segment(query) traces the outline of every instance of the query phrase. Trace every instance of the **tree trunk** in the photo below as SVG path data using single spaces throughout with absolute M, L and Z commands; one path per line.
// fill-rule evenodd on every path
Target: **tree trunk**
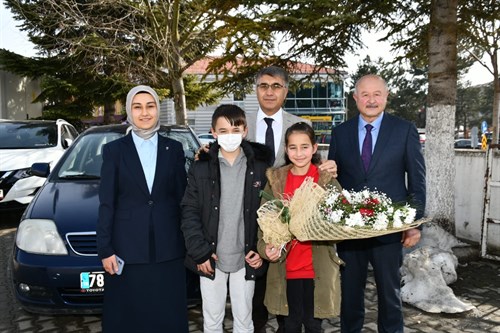
M 492 139 L 491 143 L 497 144 L 499 139 L 500 114 L 500 80 L 498 66 L 498 54 L 499 53 L 495 52 L 492 57 L 493 72 L 494 76 L 493 86 L 494 90 L 493 103 L 492 126 L 493 126 L 492 135 Z
M 114 123 L 115 119 L 114 120 L 115 108 L 115 103 L 113 102 L 106 102 L 104 106 L 103 120 L 103 124 L 110 124 Z
M 184 83 L 181 69 L 183 60 L 181 54 L 181 48 L 179 44 L 179 25 L 180 19 L 181 1 L 174 1 L 171 13 L 172 17 L 170 21 L 171 29 L 171 36 L 173 51 L 170 55 L 172 63 L 171 64 L 171 80 L 173 93 L 173 97 L 176 121 L 176 124 L 181 125 L 187 125 L 186 99 Z
M 454 219 L 455 164 L 453 143 L 455 122 L 457 75 L 457 0 L 432 0 L 429 35 L 429 79 L 428 104 L 426 124 L 426 142 L 425 153 L 427 169 L 427 193 L 426 214 L 432 217 L 446 230 L 453 234 L 455 234 Z
M 187 125 L 187 117 L 186 106 L 185 89 L 184 84 L 182 76 L 172 79 L 173 97 L 175 113 L 176 120 L 176 124 L 183 125 Z

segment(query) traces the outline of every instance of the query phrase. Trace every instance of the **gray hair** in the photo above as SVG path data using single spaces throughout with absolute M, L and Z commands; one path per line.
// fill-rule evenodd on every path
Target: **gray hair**
M 258 84 L 258 82 L 262 76 L 267 75 L 268 75 L 272 77 L 276 77 L 280 78 L 284 81 L 285 85 L 285 87 L 288 87 L 289 81 L 289 76 L 287 72 L 287 71 L 280 67 L 276 66 L 270 66 L 260 70 L 257 74 L 255 78 L 255 83 Z

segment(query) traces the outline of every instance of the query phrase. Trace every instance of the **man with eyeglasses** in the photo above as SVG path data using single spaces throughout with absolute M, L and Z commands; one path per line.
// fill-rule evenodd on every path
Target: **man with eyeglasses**
M 298 122 L 305 122 L 312 126 L 310 121 L 287 112 L 281 108 L 287 96 L 289 79 L 288 73 L 282 68 L 275 66 L 271 66 L 261 69 L 256 76 L 256 93 L 259 104 L 259 109 L 257 113 L 247 113 L 248 133 L 247 137 L 250 141 L 254 141 L 265 144 L 270 147 L 274 154 L 274 158 L 271 162 L 272 166 L 276 167 L 284 165 L 285 161 L 285 147 L 284 136 L 287 129 L 292 125 Z M 265 275 L 256 279 L 253 301 L 253 311 L 254 333 L 265 333 L 265 326 L 268 319 L 268 312 L 264 304 L 266 285 L 266 277 Z M 337 168 L 334 161 L 330 160 L 322 163 L 319 167 L 321 170 L 325 170 L 331 173 L 336 177 L 337 173 Z M 277 316 L 279 327 L 277 333 L 283 332 L 284 325 L 282 316 Z
M 311 125 L 310 121 L 291 114 L 283 110 L 282 106 L 286 98 L 288 91 L 288 73 L 282 68 L 275 66 L 270 66 L 259 71 L 256 76 L 256 93 L 259 104 L 259 109 L 257 113 L 247 113 L 248 127 L 248 136 L 249 140 L 254 141 L 268 145 L 274 153 L 274 157 L 272 165 L 275 167 L 285 164 L 284 155 L 284 134 L 287 128 L 298 122 L 306 122 Z M 269 135 L 272 129 L 272 137 Z

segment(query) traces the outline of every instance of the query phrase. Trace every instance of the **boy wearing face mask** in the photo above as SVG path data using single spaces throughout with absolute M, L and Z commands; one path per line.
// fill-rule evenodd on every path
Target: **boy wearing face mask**
M 257 251 L 257 210 L 260 204 L 259 194 L 266 184 L 265 172 L 272 157 L 270 150 L 264 145 L 245 140 L 247 133 L 247 124 L 244 111 L 236 105 L 221 105 L 213 113 L 211 130 L 216 140 L 207 152 L 202 151 L 189 172 L 187 188 L 181 204 L 182 210 L 181 228 L 184 234 L 187 251 L 186 265 L 200 275 L 200 284 L 203 304 L 204 333 L 222 332 L 229 281 L 229 289 L 233 319 L 233 333 L 245 332 L 253 333 L 252 310 L 252 300 L 256 276 L 262 271 L 263 262 Z

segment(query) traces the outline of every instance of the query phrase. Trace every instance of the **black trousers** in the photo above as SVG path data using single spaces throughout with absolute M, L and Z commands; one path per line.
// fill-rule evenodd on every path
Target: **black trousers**
M 383 243 L 374 238 L 363 240 L 350 240 L 339 243 L 337 248 L 339 256 L 346 264 L 341 270 L 341 290 L 342 294 L 341 309 L 341 333 L 362 333 L 365 313 L 364 298 L 365 288 L 368 271 L 368 262 L 372 265 L 377 288 L 378 308 L 378 316 L 377 327 L 379 333 L 403 333 L 404 327 L 402 304 L 400 295 L 401 281 L 399 269 L 402 263 L 402 246 L 401 242 L 391 243 Z
M 289 311 L 289 315 L 284 318 L 285 326 L 285 333 L 302 333 L 302 325 L 304 325 L 306 333 L 321 333 L 321 327 L 322 319 L 314 318 L 314 279 L 287 279 L 287 296 Z

